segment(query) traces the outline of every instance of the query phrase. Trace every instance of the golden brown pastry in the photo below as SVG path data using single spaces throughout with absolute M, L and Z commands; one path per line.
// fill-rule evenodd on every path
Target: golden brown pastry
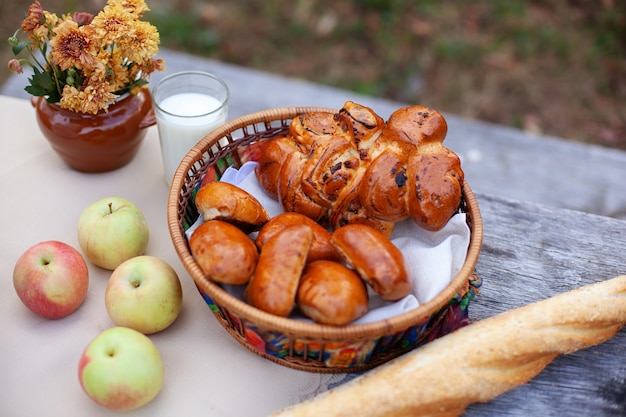
M 301 275 L 305 265 L 309 249 L 313 240 L 313 231 L 307 225 L 295 225 L 285 229 L 271 238 L 263 245 L 254 274 L 244 293 L 244 297 L 249 304 L 271 314 L 285 317 L 289 315 L 295 304 L 296 294 Z
M 334 249 L 330 243 L 331 236 L 331 232 L 305 215 L 294 212 L 284 212 L 270 219 L 259 231 L 255 242 L 260 251 L 265 243 L 272 237 L 286 228 L 295 225 L 307 225 L 313 230 L 313 239 L 308 253 L 307 262 L 324 259 L 329 260 L 337 260 L 337 255 Z
M 370 108 L 351 101 L 347 101 L 340 110 L 338 114 L 344 114 L 350 119 L 353 130 L 354 141 L 361 154 L 362 160 L 370 148 L 378 139 L 385 124 L 384 120 Z
M 282 136 L 264 142 L 266 143 L 259 154 L 258 164 L 255 168 L 255 173 L 259 183 L 268 194 L 273 198 L 278 200 L 278 185 L 280 170 L 283 163 L 290 154 L 296 152 L 300 152 L 300 149 L 291 136 Z
M 462 195 L 462 187 L 464 176 L 458 156 L 443 145 L 444 140 L 447 133 L 447 124 L 442 114 L 437 111 L 421 106 L 412 106 L 398 109 L 390 116 L 382 134 L 387 140 L 392 140 L 400 144 L 413 144 L 417 149 L 408 156 L 407 172 L 408 190 L 406 203 L 408 213 L 416 223 L 427 230 L 434 231 L 440 230 L 459 209 Z
M 348 100 L 338 112 L 310 112 L 295 117 L 291 122 L 288 134 L 271 140 L 278 143 L 267 147 L 256 172 L 261 185 L 272 195 L 276 195 L 286 211 L 295 211 L 306 215 L 335 229 L 346 224 L 368 224 L 389 237 L 394 228 L 394 224 L 410 217 L 419 225 L 430 231 L 440 230 L 460 207 L 464 177 L 459 157 L 442 144 L 447 133 L 447 124 L 442 114 L 422 106 L 408 106 L 396 110 L 386 122 L 370 108 Z M 288 136 L 294 141 L 289 147 L 283 145 Z
M 416 147 L 426 143 L 442 143 L 447 135 L 447 122 L 441 113 L 435 110 L 422 106 L 409 106 L 398 109 L 391 114 L 383 130 L 382 134 L 387 140 L 396 142 L 400 144 L 408 144 Z
M 345 325 L 363 316 L 368 310 L 368 293 L 364 282 L 356 273 L 340 263 L 324 260 L 320 260 L 308 263 L 303 272 L 297 294 L 296 302 L 300 310 L 308 317 L 321 324 L 340 325 Z
M 248 283 L 255 269 L 259 255 L 255 244 L 245 233 L 232 224 L 219 220 L 210 220 L 201 224 L 192 234 L 189 240 L 190 250 L 196 261 L 208 278 L 216 282 L 239 285 Z
M 372 417 L 407 416 L 460 416 L 471 403 L 488 401 L 507 391 L 532 379 L 560 354 L 566 354 L 604 342 L 614 336 L 626 324 L 626 275 L 590 285 L 489 318 L 462 328 L 427 344 L 342 385 L 305 402 L 274 413 L 272 417 L 329 417 L 368 416 Z
M 308 112 L 295 117 L 291 122 L 289 128 L 289 133 L 299 145 L 303 147 L 303 151 L 307 152 L 314 148 L 323 144 L 329 139 L 333 137 L 343 137 L 349 140 L 352 136 L 352 126 L 349 118 L 342 115 L 326 112 Z
M 344 188 L 352 184 L 360 165 L 360 155 L 355 143 L 343 137 L 335 136 L 327 140 L 324 146 L 316 147 L 307 158 L 302 170 L 302 190 L 314 201 L 324 207 L 330 208 Z
M 341 192 L 330 210 L 328 217 L 328 225 L 334 230 L 339 228 L 348 224 L 363 224 L 371 227 L 381 232 L 387 237 L 391 236 L 395 227 L 395 222 L 382 219 L 372 216 L 370 212 L 366 210 L 362 201 L 362 197 L 359 192 L 361 180 L 366 171 L 361 168 L 356 174 L 351 184 L 345 187 Z
M 406 177 L 410 178 L 407 202 L 408 212 L 415 223 L 427 230 L 436 231 L 444 227 L 452 216 L 459 210 L 462 194 L 463 173 L 460 167 L 460 161 L 458 156 L 444 147 L 437 147 L 436 151 L 410 155 Z
M 302 189 L 302 182 L 303 168 L 306 162 L 305 156 L 297 151 L 287 156 L 283 164 L 279 173 L 278 187 L 279 201 L 285 210 L 291 212 L 297 212 L 305 215 L 316 221 L 321 221 L 326 218 L 329 209 L 312 200 Z
M 383 299 L 391 301 L 399 300 L 409 294 L 412 289 L 412 284 L 406 271 L 402 253 L 391 241 L 378 231 L 368 226 L 359 224 L 349 224 L 334 231 L 331 238 L 331 243 L 342 260 L 357 271 L 360 277 L 372 287 Z
M 241 229 L 246 233 L 258 230 L 263 224 L 269 220 L 269 216 L 265 209 L 256 198 L 246 191 L 235 185 L 224 182 L 215 181 L 204 184 L 198 191 L 195 198 L 195 202 L 198 212 L 202 214 L 205 221 L 212 220 L 222 220 L 233 224 Z
M 393 222 L 397 222 L 408 218 L 409 214 L 407 208 L 407 197 L 410 188 L 407 176 L 407 156 L 396 149 L 389 147 L 374 159 L 366 171 L 358 186 L 359 197 L 366 212 L 376 218 Z

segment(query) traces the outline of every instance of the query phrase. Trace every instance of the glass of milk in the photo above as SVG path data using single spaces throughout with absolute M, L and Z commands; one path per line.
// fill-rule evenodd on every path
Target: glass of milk
M 166 181 L 169 186 L 180 163 L 189 150 L 207 134 L 217 127 L 225 123 L 228 111 L 229 91 L 228 87 L 222 79 L 210 73 L 199 71 L 184 71 L 167 76 L 157 83 L 152 92 L 153 105 L 156 117 Z

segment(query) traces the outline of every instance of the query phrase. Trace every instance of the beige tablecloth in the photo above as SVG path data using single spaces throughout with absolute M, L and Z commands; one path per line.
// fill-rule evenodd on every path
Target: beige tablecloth
M 145 214 L 152 236 L 146 253 L 165 259 L 177 270 L 183 286 L 184 302 L 181 315 L 171 327 L 151 337 L 162 354 L 166 369 L 164 386 L 157 398 L 143 408 L 124 414 L 130 416 L 194 416 L 246 417 L 263 416 L 286 405 L 300 401 L 346 379 L 346 375 L 322 375 L 292 370 L 259 357 L 238 344 L 217 322 L 197 292 L 191 279 L 179 261 L 170 239 L 166 221 L 166 203 L 169 190 L 165 182 L 156 127 L 150 128 L 138 156 L 129 165 L 114 172 L 99 174 L 82 174 L 68 168 L 52 150 L 36 125 L 34 110 L 28 101 L 0 96 L 0 107 L 2 147 L 0 153 L 0 268 L 0 415 L 9 417 L 58 416 L 102 416 L 113 414 L 92 402 L 82 391 L 77 376 L 78 361 L 85 346 L 100 332 L 114 325 L 107 314 L 104 303 L 104 290 L 110 273 L 89 263 L 90 285 L 86 300 L 76 312 L 63 319 L 51 321 L 36 316 L 23 306 L 13 288 L 12 273 L 15 262 L 28 247 L 45 240 L 61 240 L 79 249 L 77 238 L 77 222 L 81 212 L 88 204 L 103 197 L 120 196 L 135 202 Z

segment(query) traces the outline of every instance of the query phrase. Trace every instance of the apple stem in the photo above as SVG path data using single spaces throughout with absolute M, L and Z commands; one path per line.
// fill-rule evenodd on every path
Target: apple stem
M 108 205 L 110 212 L 111 215 L 113 212 L 112 207 L 113 203 L 111 202 L 109 202 Z

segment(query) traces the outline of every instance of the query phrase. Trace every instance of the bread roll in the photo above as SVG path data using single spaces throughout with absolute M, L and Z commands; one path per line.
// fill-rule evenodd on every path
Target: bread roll
M 349 224 L 334 231 L 331 238 L 331 243 L 342 260 L 356 270 L 360 277 L 364 280 L 385 300 L 394 301 L 401 299 L 410 293 L 412 289 L 412 283 L 407 274 L 402 253 L 391 241 L 378 231 L 368 226 L 359 224 Z
M 429 343 L 342 385 L 307 401 L 275 413 L 272 417 L 347 417 L 367 415 L 371 417 L 416 416 L 460 416 L 471 403 L 485 402 L 535 377 L 557 356 L 602 343 L 615 335 L 626 322 L 626 275 L 590 285 L 474 323 Z
M 244 297 L 249 304 L 266 312 L 285 317 L 289 315 L 295 305 L 296 293 L 300 278 L 305 265 L 309 249 L 313 240 L 313 232 L 310 227 L 302 224 L 288 227 L 274 236 L 263 245 L 254 274 L 244 293 Z
M 259 255 L 255 244 L 245 233 L 232 224 L 219 220 L 210 220 L 201 224 L 192 234 L 189 240 L 190 250 L 196 261 L 208 278 L 216 282 L 239 285 L 248 283 L 255 269 Z
M 368 310 L 368 293 L 364 282 L 356 273 L 340 263 L 324 260 L 320 260 L 308 263 L 303 272 L 297 294 L 296 303 L 302 312 L 316 322 L 323 324 L 336 325 L 345 325 L 363 316 Z
M 307 262 L 324 259 L 329 260 L 334 260 L 338 259 L 335 251 L 330 242 L 331 236 L 331 232 L 305 215 L 294 212 L 284 212 L 272 218 L 260 229 L 255 241 L 258 248 L 262 251 L 262 248 L 269 239 L 286 228 L 295 225 L 303 224 L 309 226 L 313 232 L 313 239 L 308 253 Z
M 255 197 L 246 191 L 230 183 L 216 181 L 204 184 L 198 191 L 195 198 L 195 202 L 198 212 L 202 214 L 205 221 L 212 220 L 222 220 L 233 224 L 241 229 L 246 233 L 258 230 L 263 224 L 269 220 L 269 216 L 266 210 Z

